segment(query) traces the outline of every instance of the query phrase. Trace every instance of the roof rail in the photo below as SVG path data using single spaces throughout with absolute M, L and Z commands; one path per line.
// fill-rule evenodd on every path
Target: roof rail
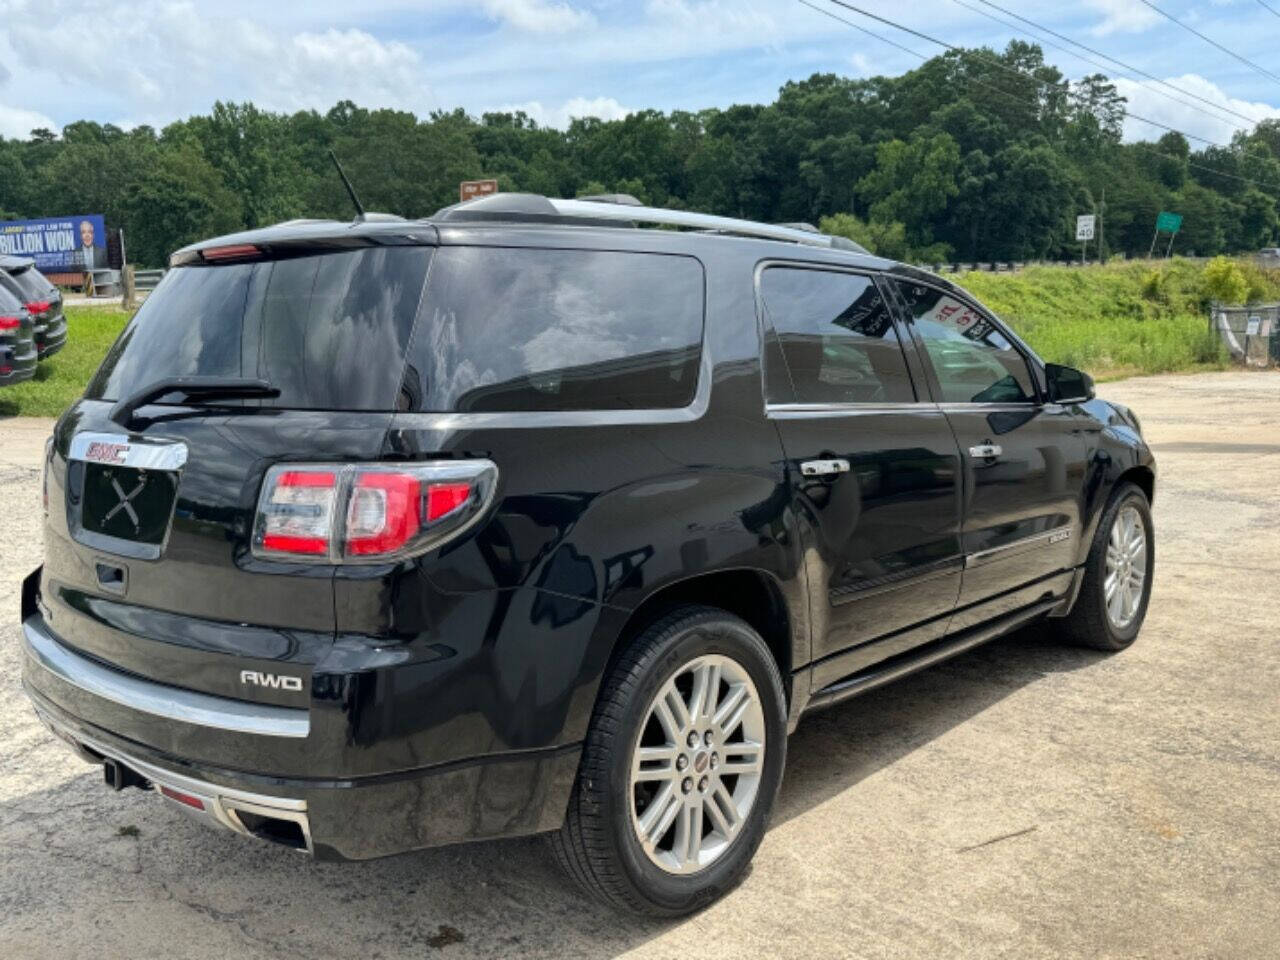
M 629 194 L 621 193 L 607 193 L 605 194 L 598 194 L 579 196 L 578 200 L 602 203 L 609 203 L 636 207 L 643 206 L 640 200 Z
M 435 221 L 499 221 L 571 223 L 598 226 L 634 226 L 640 223 L 680 227 L 732 235 L 776 240 L 818 247 L 840 249 L 869 254 L 866 249 L 845 238 L 823 234 L 810 226 L 774 225 L 689 211 L 634 205 L 628 195 L 601 195 L 597 197 L 568 200 L 521 193 L 496 193 L 443 208 L 427 219 Z
M 836 247 L 831 236 L 787 226 L 766 224 L 752 221 L 687 211 L 586 201 L 548 198 L 549 202 L 561 216 L 634 223 L 639 222 L 714 231 L 735 235 L 778 240 L 820 247 Z M 859 252 L 867 252 L 859 247 Z

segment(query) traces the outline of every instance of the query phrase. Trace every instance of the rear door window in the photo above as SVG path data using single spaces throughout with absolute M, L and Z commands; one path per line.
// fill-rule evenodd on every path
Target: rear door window
M 562 249 L 443 247 L 437 252 L 412 349 L 406 383 L 415 385 L 413 408 L 426 411 L 518 411 L 682 408 L 692 402 L 696 389 L 703 331 L 704 271 L 697 259 L 679 255 Z
M 766 387 L 769 402 L 794 402 L 810 404 L 842 404 L 914 402 L 915 396 L 893 317 L 873 278 L 865 275 L 804 268 L 770 267 L 761 274 L 760 289 L 768 326 L 767 335 L 776 339 L 779 350 L 766 350 Z M 780 358 L 786 370 L 776 370 Z
M 263 378 L 282 391 L 278 400 L 245 402 L 300 409 L 391 410 L 404 406 L 401 376 L 430 256 L 430 248 L 406 246 L 341 251 L 262 262 L 214 266 L 188 266 L 171 270 L 131 321 L 108 354 L 85 395 L 91 399 L 117 400 L 157 380 L 180 376 L 223 376 Z

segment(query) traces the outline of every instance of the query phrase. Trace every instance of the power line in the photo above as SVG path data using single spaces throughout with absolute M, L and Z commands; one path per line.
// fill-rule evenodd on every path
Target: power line
M 977 0 L 981 3 L 1075 46 L 1102 58 L 1113 64 L 1129 70 L 1156 83 L 1215 108 L 1244 120 L 1253 126 L 1259 121 L 1228 107 L 1224 107 L 1181 87 L 1175 85 L 1137 68 L 1129 66 L 1115 58 L 1013 12 L 987 0 Z
M 969 53 L 961 48 L 937 39 L 896 22 L 853 6 L 841 0 L 827 0 L 832 3 L 904 32 L 959 53 Z M 1273 184 L 1242 177 L 1192 162 L 1188 159 L 1160 150 L 1152 144 L 1143 145 L 1160 155 L 1186 163 L 1191 167 L 1252 185 L 1280 191 L 1280 184 Z M 923 60 L 929 58 L 829 11 L 815 6 L 807 0 L 797 1 L 844 24 Z M 1223 149 L 1234 149 L 1225 145 L 1192 135 L 1152 120 L 1121 110 L 1122 115 L 1177 133 L 1186 138 L 1195 139 Z M 1043 86 L 1056 86 L 1024 72 L 985 57 L 979 58 L 1021 78 L 1031 80 Z M 1040 105 L 1009 92 L 969 77 L 971 82 L 1033 107 Z
M 1057 85 L 983 55 L 974 53 L 863 9 L 841 0 L 827 0 L 831 3 L 960 54 L 967 54 L 1022 79 L 1030 80 L 1044 87 L 1053 87 L 1058 90 Z M 1142 116 L 1121 108 L 1117 111 L 1123 116 L 1154 126 L 1169 132 L 1177 133 L 1185 138 L 1198 141 L 1214 147 L 1229 147 L 1224 144 L 1186 132 L 1171 126 Z
M 1263 0 L 1257 0 L 1260 6 L 1277 17 L 1280 17 L 1280 11 L 1270 6 Z
M 826 9 L 820 7 L 806 0 L 797 0 L 802 4 L 811 9 L 857 30 L 924 61 L 929 59 L 927 55 L 922 54 L 853 22 L 849 21 Z
M 1148 0 L 1139 0 L 1146 6 L 1162 16 L 1254 70 L 1260 74 L 1280 83 L 1280 75 L 1275 74 L 1221 44 L 1173 16 Z
M 1259 122 L 1235 110 L 1220 105 L 1176 86 L 1100 52 L 1095 52 L 1097 56 L 1128 72 L 1183 94 L 1208 105 L 1219 113 L 1214 113 L 1155 87 L 1143 85 L 1147 89 L 1171 101 L 1195 110 L 1219 122 L 1230 124 L 1234 129 L 1246 132 Z M 1035 40 L 1086 62 L 1104 71 L 1110 72 L 1114 67 L 1019 28 L 1008 21 L 973 6 L 965 0 L 952 0 L 957 4 L 973 12 L 999 23 Z M 1040 31 L 1057 37 L 1081 49 L 1094 53 L 1092 49 L 1046 27 L 985 0 L 977 0 Z M 1224 112 L 1244 120 L 1251 126 L 1243 127 L 1223 117 Z

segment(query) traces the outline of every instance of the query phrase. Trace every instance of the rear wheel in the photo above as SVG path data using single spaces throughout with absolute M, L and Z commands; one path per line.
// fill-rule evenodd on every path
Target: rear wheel
M 1086 565 L 1081 591 L 1070 614 L 1059 622 L 1058 629 L 1065 639 L 1083 646 L 1110 651 L 1123 649 L 1133 642 L 1141 628 L 1149 602 L 1154 564 L 1154 531 L 1147 497 L 1138 486 L 1127 483 L 1117 489 L 1101 519 Z
M 655 623 L 635 639 L 606 680 L 589 730 L 566 822 L 550 841 L 564 869 L 589 891 L 614 906 L 657 916 L 677 916 L 699 909 L 739 882 L 762 838 L 781 777 L 786 745 L 785 707 L 779 670 L 762 638 L 743 621 L 721 610 L 685 607 Z

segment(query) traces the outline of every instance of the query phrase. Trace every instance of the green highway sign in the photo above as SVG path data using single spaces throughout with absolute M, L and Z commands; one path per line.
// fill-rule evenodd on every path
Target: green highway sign
M 1179 230 L 1183 218 L 1181 214 L 1169 212 L 1161 211 L 1158 215 L 1156 223 L 1156 231 L 1161 232 L 1175 233 Z

